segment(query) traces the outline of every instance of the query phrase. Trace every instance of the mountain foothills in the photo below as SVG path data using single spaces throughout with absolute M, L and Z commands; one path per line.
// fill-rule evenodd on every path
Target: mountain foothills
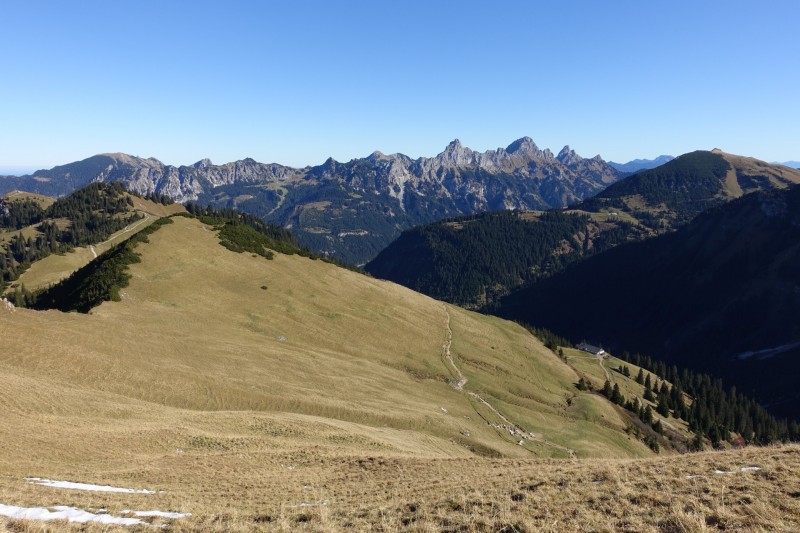
M 679 228 L 702 211 L 753 191 L 779 189 L 800 182 L 800 171 L 730 154 L 698 151 L 681 156 L 656 169 L 646 170 L 617 182 L 594 197 L 567 209 L 544 212 L 499 212 L 447 220 L 407 230 L 364 268 L 377 277 L 392 280 L 440 299 L 471 307 L 492 306 L 500 296 L 560 271 L 568 265 L 626 242 L 638 241 Z
M 63 195 L 94 181 L 122 181 L 130 191 L 140 194 L 159 193 L 181 202 L 191 201 L 204 205 L 239 209 L 261 217 L 266 221 L 292 229 L 302 245 L 354 264 L 362 264 L 371 259 L 405 229 L 449 217 L 499 209 L 544 209 L 564 206 L 595 195 L 620 177 L 620 173 L 598 157 L 583 159 L 567 146 L 556 155 L 547 149 L 541 150 L 526 136 L 507 147 L 480 153 L 469 149 L 456 140 L 436 157 L 413 159 L 401 154 L 385 155 L 377 151 L 367 157 L 342 163 L 329 159 L 322 165 L 298 169 L 275 164 L 262 164 L 250 159 L 219 165 L 203 160 L 193 165 L 176 167 L 163 164 L 155 159 L 144 159 L 123 154 L 105 154 L 48 170 L 40 170 L 29 176 L 0 178 L 0 194 L 16 189 L 53 196 Z
M 591 258 L 503 299 L 499 307 L 500 315 L 550 328 L 574 339 L 586 338 L 615 350 L 639 351 L 673 363 L 708 371 L 760 399 L 774 413 L 795 417 L 800 410 L 797 376 L 800 369 L 800 205 L 800 187 L 760 191 L 706 211 L 677 232 L 632 244 L 627 244 Z
M 631 239 L 640 239 L 653 233 L 629 217 L 576 210 L 554 211 L 497 211 L 423 225 L 405 231 L 364 268 L 376 277 L 393 281 L 433 297 L 470 308 L 480 308 L 495 303 L 498 298 L 517 288 L 562 270 L 567 265 Z

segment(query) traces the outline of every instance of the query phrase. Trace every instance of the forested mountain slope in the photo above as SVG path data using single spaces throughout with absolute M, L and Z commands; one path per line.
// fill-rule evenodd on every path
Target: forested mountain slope
M 751 391 L 774 412 L 795 417 L 800 404 L 796 374 L 800 366 L 800 186 L 788 189 L 754 193 L 706 212 L 677 232 L 634 244 L 623 245 L 575 265 L 560 273 L 503 299 L 499 311 L 500 315 L 551 329 L 576 340 L 588 339 L 613 349 L 635 351 L 713 373 L 744 390 Z

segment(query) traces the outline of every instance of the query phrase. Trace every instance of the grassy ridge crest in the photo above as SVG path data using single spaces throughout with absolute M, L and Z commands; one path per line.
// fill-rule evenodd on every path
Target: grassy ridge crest
M 73 311 L 87 313 L 93 308 L 106 301 L 120 301 L 119 290 L 127 286 L 131 276 L 127 271 L 128 265 L 140 262 L 139 256 L 135 251 L 135 247 L 142 242 L 148 242 L 147 236 L 153 233 L 163 226 L 173 222 L 169 217 L 163 217 L 122 243 L 102 254 L 94 261 L 81 268 L 65 280 L 35 295 L 35 302 L 31 307 L 38 310 L 55 309 L 66 312 Z

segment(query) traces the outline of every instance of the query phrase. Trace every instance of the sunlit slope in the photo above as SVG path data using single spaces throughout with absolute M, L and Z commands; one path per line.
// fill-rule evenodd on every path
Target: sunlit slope
M 141 405 L 194 420 L 191 411 L 226 411 L 237 431 L 248 432 L 248 425 L 236 423 L 236 413 L 291 413 L 355 424 L 385 453 L 413 453 L 427 455 L 566 456 L 571 449 L 578 455 L 645 455 L 645 448 L 622 432 L 625 422 L 599 397 L 586 395 L 577 408 L 566 401 L 575 395 L 576 374 L 520 327 L 513 324 L 450 307 L 406 289 L 307 258 L 279 255 L 273 260 L 230 252 L 219 245 L 215 233 L 197 221 L 180 217 L 150 236 L 150 243 L 138 246 L 143 262 L 131 267 L 133 278 L 120 303 L 105 303 L 90 315 L 22 311 L 0 314 L 0 333 L 5 342 L 0 364 L 23 385 L 17 402 L 21 411 L 37 412 L 37 402 L 50 402 L 67 412 L 86 413 L 85 398 L 100 393 L 120 402 Z M 461 391 L 454 388 L 459 376 L 444 355 L 448 318 L 451 324 L 453 362 L 469 379 Z M 525 441 L 505 430 L 502 415 L 533 436 Z M 126 420 L 99 415 L 98 422 L 124 428 Z M 296 439 L 304 446 L 315 442 L 313 431 Z M 392 429 L 403 431 L 402 444 L 385 434 Z M 36 391 L 33 405 L 23 399 L 25 390 Z M 73 396 L 55 392 L 56 387 L 81 391 Z
M 133 203 L 130 213 L 139 213 L 145 217 L 141 220 L 133 223 L 112 235 L 106 240 L 91 246 L 80 246 L 67 253 L 50 255 L 33 263 L 16 281 L 11 284 L 11 288 L 24 286 L 29 290 L 35 290 L 45 288 L 62 280 L 75 271 L 87 264 L 99 255 L 127 239 L 153 222 L 159 217 L 186 211 L 182 204 L 163 205 L 140 197 L 128 194 Z M 31 198 L 40 202 L 45 207 L 48 199 L 51 204 L 53 200 L 45 196 L 21 193 L 17 197 Z M 36 238 L 38 224 L 21 230 L 23 236 Z M 0 232 L 0 243 L 21 231 L 10 231 L 5 233 Z

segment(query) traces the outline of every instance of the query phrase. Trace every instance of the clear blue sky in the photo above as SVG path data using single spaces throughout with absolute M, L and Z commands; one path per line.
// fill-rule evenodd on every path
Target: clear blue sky
M 800 159 L 800 2 L 792 0 L 765 3 L 730 1 L 491 2 L 447 1 L 250 2 L 74 1 L 0 0 L 0 166 L 54 166 L 110 150 L 155 157 L 169 164 L 190 164 L 206 156 L 219 163 L 245 158 L 300 166 L 322 163 L 329 155 L 342 162 L 378 150 L 415 157 L 436 155 L 454 138 L 477 150 L 494 149 L 525 135 L 556 151 L 568 143 L 580 154 L 620 161 L 715 147 L 768 160 Z

